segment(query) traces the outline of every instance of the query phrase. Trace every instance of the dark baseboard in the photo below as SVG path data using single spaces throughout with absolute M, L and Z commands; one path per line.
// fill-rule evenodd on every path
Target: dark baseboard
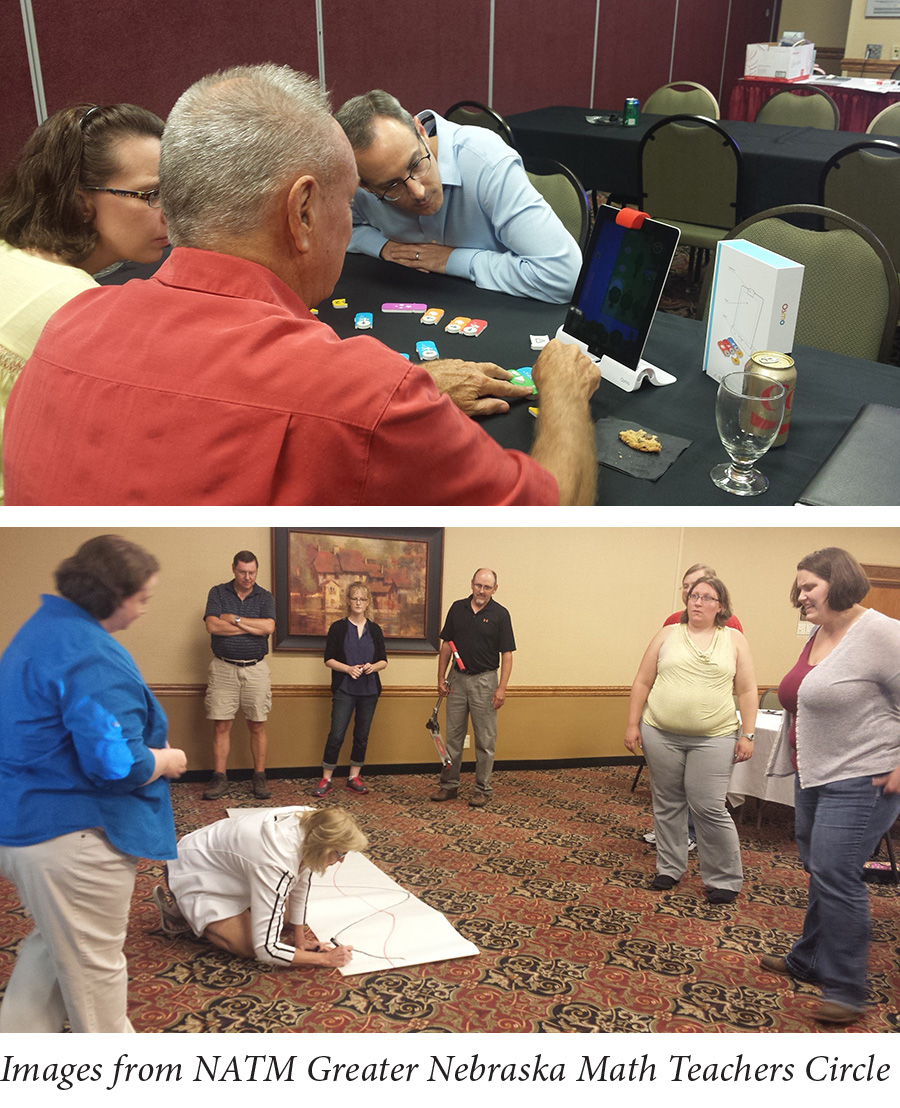
M 630 765 L 637 766 L 643 764 L 643 758 L 630 755 L 610 757 L 527 760 L 496 760 L 493 768 L 498 771 L 513 770 L 548 770 L 620 765 Z M 379 764 L 365 765 L 364 772 L 367 777 L 396 776 L 439 772 L 440 767 L 433 761 L 421 763 L 407 763 L 400 765 Z M 301 767 L 280 767 L 267 769 L 267 778 L 272 779 L 312 778 L 320 774 L 320 765 Z M 179 780 L 187 782 L 208 781 L 212 771 L 187 771 Z M 249 769 L 235 769 L 228 772 L 229 779 L 236 781 L 246 781 L 252 778 L 253 771 Z M 462 772 L 474 772 L 475 760 L 462 762 Z M 341 766 L 336 771 L 337 778 L 346 775 L 348 768 Z

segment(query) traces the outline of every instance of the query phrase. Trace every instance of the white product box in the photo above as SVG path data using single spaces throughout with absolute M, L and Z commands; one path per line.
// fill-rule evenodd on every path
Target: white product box
M 790 353 L 792 349 L 804 269 L 802 265 L 747 241 L 738 239 L 718 242 L 711 292 L 708 326 L 702 370 L 719 382 L 725 374 L 744 367 L 752 353 L 767 350 Z
M 788 47 L 782 47 L 775 43 L 749 43 L 746 48 L 744 78 L 795 81 L 806 79 L 811 75 L 815 56 L 815 46 L 809 42 Z

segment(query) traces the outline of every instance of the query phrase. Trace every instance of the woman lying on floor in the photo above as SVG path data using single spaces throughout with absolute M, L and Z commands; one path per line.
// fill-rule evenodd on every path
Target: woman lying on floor
M 313 873 L 321 875 L 330 867 L 340 862 L 348 851 L 363 851 L 369 842 L 353 818 L 339 807 L 313 811 L 254 809 L 239 817 L 224 819 L 186 835 L 177 844 L 177 858 L 167 864 L 168 897 L 161 885 L 154 890 L 154 898 L 161 913 L 163 930 L 174 934 L 188 929 L 232 954 L 279 966 L 319 965 L 333 967 L 346 965 L 352 957 L 351 945 L 321 945 L 307 935 L 305 926 L 306 904 Z M 293 931 L 293 944 L 281 940 L 286 918 Z

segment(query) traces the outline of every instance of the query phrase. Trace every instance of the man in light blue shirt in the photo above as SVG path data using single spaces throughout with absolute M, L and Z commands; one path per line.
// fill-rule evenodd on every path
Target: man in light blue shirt
M 354 230 L 349 249 L 427 272 L 445 273 L 473 280 L 479 287 L 555 303 L 569 303 L 583 262 L 578 245 L 528 179 L 519 154 L 486 128 L 455 125 L 429 109 L 412 118 L 392 95 L 378 89 L 346 102 L 336 114 L 353 147 L 361 183 L 354 200 Z

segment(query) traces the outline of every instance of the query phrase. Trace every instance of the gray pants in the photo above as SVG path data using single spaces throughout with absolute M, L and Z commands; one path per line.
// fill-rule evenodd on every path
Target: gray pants
M 471 718 L 476 758 L 476 788 L 489 796 L 492 792 L 490 785 L 497 735 L 497 712 L 491 701 L 499 683 L 497 671 L 488 671 L 473 677 L 456 670 L 450 676 L 451 694 L 447 697 L 445 742 L 452 765 L 443 769 L 440 780 L 441 785 L 446 788 L 458 788 L 460 780 L 460 769 L 468 719 Z
M 688 807 L 693 813 L 701 876 L 706 888 L 740 891 L 743 879 L 739 839 L 732 817 L 724 806 L 732 769 L 737 733 L 718 737 L 686 736 L 660 730 L 641 722 L 641 742 L 650 772 L 656 841 L 658 873 L 680 879 L 687 867 Z

